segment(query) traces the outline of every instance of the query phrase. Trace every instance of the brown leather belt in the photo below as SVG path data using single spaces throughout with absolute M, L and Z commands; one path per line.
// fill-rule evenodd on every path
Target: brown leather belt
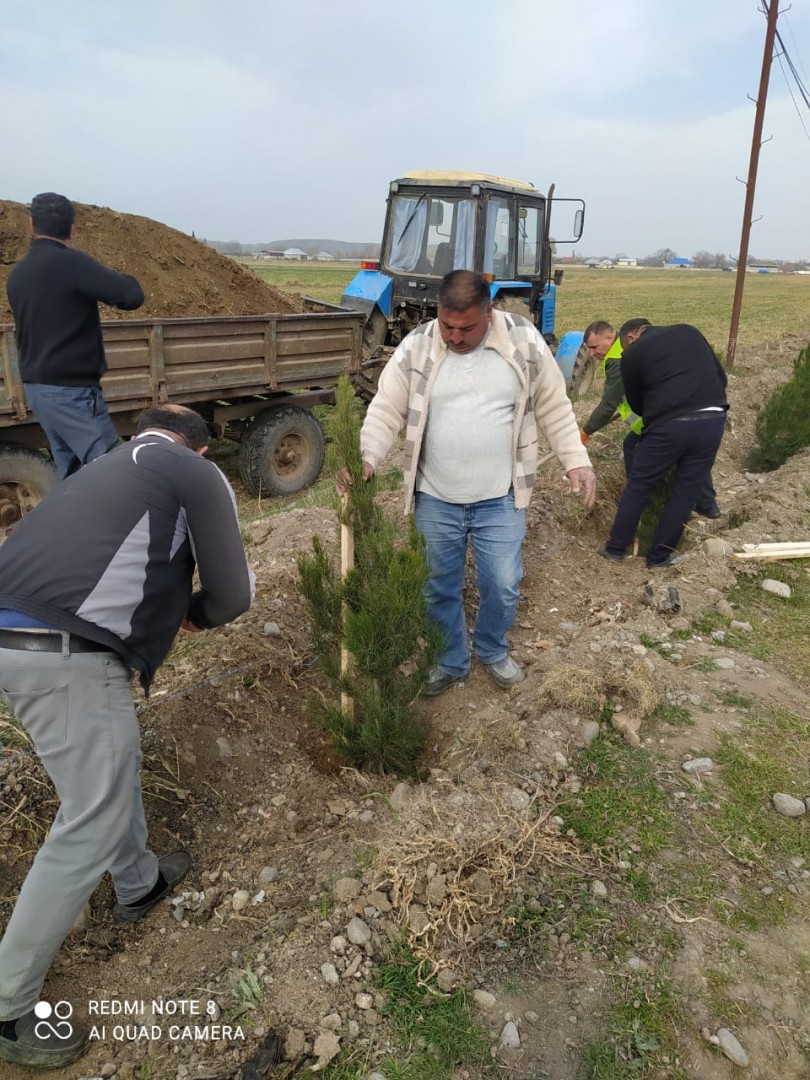
M 36 652 L 59 653 L 63 651 L 63 635 L 61 631 L 38 632 L 0 628 L 0 649 L 6 649 Z M 115 652 L 110 647 L 69 632 L 68 637 L 68 649 L 69 653 Z

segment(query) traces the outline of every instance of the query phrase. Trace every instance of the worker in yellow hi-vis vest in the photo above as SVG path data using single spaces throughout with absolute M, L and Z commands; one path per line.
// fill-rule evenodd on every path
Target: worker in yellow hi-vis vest
M 650 326 L 649 319 L 637 318 L 623 324 L 624 337 L 620 338 L 613 326 L 608 322 L 601 320 L 593 322 L 584 331 L 584 345 L 594 360 L 601 361 L 605 382 L 602 397 L 581 430 L 582 444 L 587 444 L 590 436 L 604 427 L 618 415 L 629 428 L 622 446 L 626 474 L 629 476 L 634 453 L 643 429 L 643 420 L 633 412 L 626 400 L 622 381 L 620 361 L 624 349 L 637 340 L 641 326 Z M 708 518 L 718 519 L 722 513 L 718 504 L 711 475 L 695 506 L 695 513 Z

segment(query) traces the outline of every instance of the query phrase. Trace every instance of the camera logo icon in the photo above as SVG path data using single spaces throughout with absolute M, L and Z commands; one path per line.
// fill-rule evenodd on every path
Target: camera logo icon
M 52 1037 L 62 1040 L 71 1038 L 73 1031 L 73 1025 L 69 1022 L 73 1012 L 73 1007 L 70 1002 L 62 1000 L 57 1002 L 53 1006 L 45 1001 L 39 1001 L 34 1008 L 34 1012 L 38 1020 L 34 1028 L 34 1034 L 39 1039 L 45 1040 Z

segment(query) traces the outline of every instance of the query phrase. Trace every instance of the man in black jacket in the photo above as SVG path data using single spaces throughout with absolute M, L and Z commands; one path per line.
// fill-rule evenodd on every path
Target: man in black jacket
M 660 480 L 673 465 L 676 469 L 670 496 L 658 522 L 647 557 L 648 568 L 658 569 L 673 565 L 682 559 L 675 551 L 695 501 L 707 483 L 722 438 L 728 405 L 726 395 L 727 376 L 708 342 L 697 329 L 684 323 L 666 327 L 638 326 L 630 333 L 622 326 L 620 337 L 628 342 L 621 359 L 621 375 L 628 404 L 643 420 L 643 431 L 634 454 L 632 470 L 616 513 L 609 540 L 599 550 L 599 554 L 614 562 L 626 558 L 644 508 Z
M 587 445 L 591 435 L 603 428 L 618 415 L 629 426 L 622 445 L 626 476 L 630 475 L 634 454 L 642 433 L 643 420 L 633 412 L 626 399 L 621 373 L 621 361 L 623 350 L 638 339 L 644 328 L 651 325 L 646 318 L 634 318 L 623 324 L 620 336 L 610 323 L 601 320 L 591 323 L 584 332 L 583 342 L 591 357 L 601 362 L 605 380 L 602 398 L 582 427 L 581 436 L 583 444 Z M 722 514 L 710 474 L 693 510 L 699 516 L 717 520 Z
M 201 416 L 181 406 L 163 405 L 146 410 L 138 425 L 139 435 L 68 478 L 16 527 L 0 551 L 0 692 L 26 730 L 61 799 L 58 813 L 25 881 L 0 946 L 0 1060 L 43 1069 L 65 1065 L 83 1053 L 87 1035 L 75 1022 L 67 1039 L 53 1034 L 37 1008 L 48 966 L 106 870 L 110 873 L 118 897 L 113 914 L 122 922 L 136 922 L 178 883 L 191 865 L 188 853 L 180 850 L 159 859 L 149 850 L 139 776 L 141 757 L 138 724 L 130 690 L 130 672 L 136 669 L 146 690 L 180 628 L 196 632 L 232 621 L 251 605 L 253 584 L 242 546 L 233 492 L 218 468 L 203 458 L 209 433 Z M 195 566 L 199 573 L 200 589 L 191 591 Z
M 20 370 L 28 404 L 48 438 L 60 480 L 114 447 L 119 440 L 100 389 L 100 380 L 106 368 L 98 308 L 99 301 L 126 310 L 135 310 L 144 303 L 144 292 L 135 278 L 109 269 L 86 254 L 70 247 L 75 234 L 74 208 L 67 198 L 54 192 L 35 195 L 30 208 L 33 239 L 27 255 L 13 268 L 7 283 L 8 298 L 14 315 Z

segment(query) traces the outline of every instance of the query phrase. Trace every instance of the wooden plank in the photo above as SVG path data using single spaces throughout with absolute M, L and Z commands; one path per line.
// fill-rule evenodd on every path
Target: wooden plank
M 2 364 L 4 397 L 6 407 L 11 414 L 13 421 L 25 421 L 27 415 L 22 381 L 20 376 L 16 345 L 16 340 L 12 329 L 2 334 Z
M 165 403 L 168 399 L 166 365 L 166 358 L 164 346 L 163 326 L 157 323 L 150 331 L 149 352 L 150 386 L 153 403 Z
M 733 553 L 732 557 L 737 560 L 775 561 L 799 558 L 810 558 L 810 542 L 788 542 L 784 543 L 743 544 L 741 551 Z

